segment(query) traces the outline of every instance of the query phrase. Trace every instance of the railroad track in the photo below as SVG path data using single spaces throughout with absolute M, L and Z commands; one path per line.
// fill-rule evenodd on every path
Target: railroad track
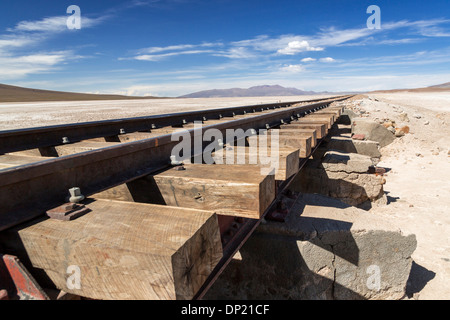
M 100 299 L 201 299 L 242 245 L 264 218 L 283 220 L 283 213 L 295 197 L 286 190 L 308 158 L 314 151 L 342 111 L 342 107 L 329 107 L 331 103 L 346 100 L 350 95 L 323 99 L 228 108 L 143 117 L 4 131 L 0 132 L 0 252 L 18 255 L 32 269 L 41 269 L 59 289 L 86 297 Z M 261 175 L 262 163 L 237 165 L 219 164 L 229 152 L 241 150 L 248 158 L 252 152 L 248 146 L 248 139 L 262 129 L 270 137 L 276 128 L 280 141 L 279 166 L 274 174 Z M 181 142 L 172 138 L 178 134 L 193 141 L 209 131 L 218 134 L 215 138 L 191 145 L 180 157 L 174 158 L 172 152 Z M 83 288 L 67 288 L 67 266 L 81 265 Z M 210 146 L 214 148 L 211 158 L 216 164 L 208 166 L 201 159 Z M 246 134 L 227 136 L 227 130 L 242 131 Z M 239 146 L 238 141 L 247 141 L 247 146 Z M 181 164 L 190 159 L 193 164 Z M 123 234 L 130 239 L 122 241 Z M 129 275 L 134 270 L 140 274 Z M 223 148 L 224 154 L 217 153 Z

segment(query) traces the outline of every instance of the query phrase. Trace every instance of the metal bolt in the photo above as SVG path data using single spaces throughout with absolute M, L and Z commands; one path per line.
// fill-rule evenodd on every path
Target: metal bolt
M 207 121 L 207 118 L 205 117 L 204 116 L 202 120 L 204 121 Z
M 155 124 L 151 124 L 151 129 L 156 129 L 156 125 Z
M 69 201 L 72 203 L 78 203 L 85 199 L 84 195 L 81 194 L 81 191 L 79 187 L 74 187 L 68 190 L 71 196 L 70 195 Z
M 266 129 L 270 129 L 270 125 L 269 124 L 265 124 Z
M 62 143 L 66 144 L 71 142 L 69 141 L 68 137 L 63 137 L 62 139 Z
M 122 128 L 119 130 L 119 134 L 125 134 L 125 132 L 126 134 L 125 129 Z

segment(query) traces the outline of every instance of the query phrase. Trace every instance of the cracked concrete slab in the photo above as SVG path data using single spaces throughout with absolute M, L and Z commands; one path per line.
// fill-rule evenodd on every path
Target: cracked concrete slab
M 405 294 L 405 290 L 412 263 L 411 256 L 417 246 L 415 235 L 405 235 L 390 222 L 334 199 L 319 195 L 304 194 L 297 201 L 284 223 L 269 221 L 261 225 L 240 250 L 239 259 L 234 259 L 208 292 L 205 299 L 360 299 L 401 299 Z
M 383 191 L 384 178 L 379 175 L 369 173 L 369 169 L 373 164 L 371 157 L 354 153 L 348 153 L 333 151 L 327 151 L 321 159 L 310 159 L 289 187 L 294 191 L 305 193 L 317 193 L 336 198 L 350 205 L 370 207 L 374 204 L 382 204 L 386 202 L 386 197 Z
M 387 146 L 395 140 L 395 136 L 387 129 L 383 126 L 376 122 L 365 118 L 356 118 L 352 120 L 352 134 L 360 134 L 364 135 L 367 140 L 377 141 L 381 147 Z
M 372 160 L 381 158 L 381 154 L 379 150 L 379 143 L 375 141 L 365 140 L 355 140 L 351 138 L 339 136 L 332 136 L 327 144 L 327 148 L 330 150 L 335 150 L 350 153 L 355 153 L 363 155 L 370 156 Z

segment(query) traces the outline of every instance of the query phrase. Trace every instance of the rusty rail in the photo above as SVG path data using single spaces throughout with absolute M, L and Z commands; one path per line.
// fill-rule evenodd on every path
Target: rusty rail
M 145 131 L 166 126 L 182 125 L 183 121 L 188 122 L 217 119 L 239 115 L 270 109 L 285 108 L 298 103 L 312 103 L 325 100 L 323 99 L 316 99 L 312 100 L 287 102 L 213 109 L 198 111 L 139 117 L 117 119 L 40 127 L 12 130 L 0 131 L 0 154 L 36 148 L 42 148 L 64 144 L 63 138 L 67 138 L 68 142 L 76 142 L 93 138 L 114 136 L 123 132 L 130 133 L 140 131 Z M 326 99 L 333 99 L 338 97 L 331 97 Z
M 170 157 L 171 151 L 178 141 L 172 141 L 170 134 L 117 145 L 47 160 L 3 170 L 0 171 L 0 231 L 39 216 L 47 210 L 64 204 L 68 189 L 77 186 L 82 190 L 84 195 L 88 196 L 144 176 L 168 166 Z M 226 129 L 262 129 L 279 125 L 305 115 L 308 112 L 327 106 L 333 101 L 338 101 L 348 98 L 344 97 L 303 106 L 287 108 L 272 112 L 235 120 L 227 121 L 202 127 L 202 131 L 212 128 L 219 129 L 223 134 Z M 189 129 L 190 137 L 194 138 L 194 129 Z

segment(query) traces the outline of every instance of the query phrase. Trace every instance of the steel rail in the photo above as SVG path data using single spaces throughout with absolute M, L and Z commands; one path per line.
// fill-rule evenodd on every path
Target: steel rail
M 114 136 L 118 135 L 122 132 L 129 133 L 140 131 L 147 131 L 156 128 L 168 126 L 182 125 L 185 122 L 190 122 L 216 119 L 260 111 L 269 109 L 284 108 L 300 103 L 311 103 L 338 98 L 342 96 L 310 100 L 276 103 L 212 109 L 197 111 L 148 116 L 97 121 L 50 126 L 0 131 L 0 154 L 25 150 L 29 149 L 50 147 L 64 144 L 63 138 L 67 138 L 68 142 L 76 142 L 93 138 Z

